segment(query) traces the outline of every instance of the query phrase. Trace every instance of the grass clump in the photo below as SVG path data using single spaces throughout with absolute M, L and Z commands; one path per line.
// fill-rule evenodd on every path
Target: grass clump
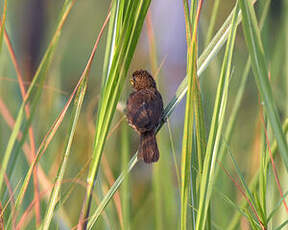
M 82 12 L 83 3 L 71 0 L 65 0 L 59 11 L 48 43 L 45 48 L 35 71 L 28 74 L 32 81 L 27 84 L 23 56 L 18 50 L 21 42 L 14 37 L 14 22 L 10 17 L 18 6 L 5 0 L 1 2 L 0 55 L 1 76 L 0 93 L 0 161 L 0 229 L 7 229 L 206 229 L 286 229 L 288 224 L 287 187 L 288 150 L 287 143 L 287 64 L 288 51 L 287 47 L 288 3 L 281 8 L 282 13 L 276 21 L 270 1 L 250 1 L 246 0 L 230 1 L 180 1 L 185 28 L 186 46 L 185 60 L 177 60 L 178 66 L 171 64 L 171 54 L 163 55 L 161 40 L 164 32 L 156 24 L 164 17 L 173 17 L 165 13 L 157 13 L 157 4 L 149 0 L 114 0 L 109 3 L 99 4 L 96 10 L 102 18 L 101 23 L 94 19 L 95 14 L 92 1 L 85 2 L 93 12 L 89 16 L 89 10 Z M 156 130 L 161 159 L 153 165 L 145 164 L 137 157 L 138 137 L 128 126 L 125 116 L 125 102 L 129 93 L 127 78 L 136 69 L 148 68 L 156 79 L 166 105 L 160 122 Z M 71 52 L 77 63 L 88 57 L 74 51 L 86 46 L 73 47 L 73 39 L 85 40 L 88 45 L 89 33 L 83 33 L 85 28 L 76 28 L 72 25 L 73 15 L 78 15 L 100 27 L 91 39 L 95 41 L 88 60 L 77 81 L 70 83 L 72 78 L 66 74 L 77 67 L 61 63 L 67 53 Z M 52 3 L 46 3 L 45 10 L 55 16 L 57 7 Z M 181 76 L 179 68 L 185 76 L 180 83 L 170 76 Z M 61 88 L 73 88 L 70 93 L 57 93 Z M 178 85 L 171 96 L 170 85 Z M 181 44 L 180 36 L 174 35 L 177 43 Z M 181 113 L 181 101 L 186 104 Z M 73 37 L 68 34 L 74 30 Z M 229 2 L 230 10 L 225 6 Z M 68 81 L 69 87 L 63 87 Z M 225 21 L 223 15 L 228 15 Z

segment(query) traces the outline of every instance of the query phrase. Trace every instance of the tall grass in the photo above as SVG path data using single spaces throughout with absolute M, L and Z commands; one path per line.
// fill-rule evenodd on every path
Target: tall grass
M 66 80 L 59 64 L 64 60 L 66 52 L 74 52 L 74 46 L 62 50 L 63 44 L 71 44 L 67 28 L 73 28 L 79 38 L 84 37 L 80 28 L 76 28 L 67 23 L 83 5 L 71 0 L 65 0 L 60 11 L 51 36 L 31 82 L 26 86 L 17 41 L 10 32 L 10 14 L 15 6 L 5 0 L 1 2 L 0 55 L 1 76 L 0 93 L 0 144 L 0 228 L 7 229 L 224 229 L 286 229 L 288 224 L 287 187 L 288 150 L 287 143 L 287 105 L 288 1 L 284 1 L 283 14 L 279 21 L 274 21 L 270 1 L 251 1 L 247 0 L 229 1 L 179 1 L 183 9 L 187 51 L 186 62 L 181 67 L 185 75 L 174 93 L 167 95 L 170 79 L 168 70 L 172 66 L 169 55 L 162 60 L 156 21 L 163 15 L 155 15 L 150 0 L 112 0 L 101 22 L 101 30 L 92 36 L 95 43 L 90 52 L 88 61 L 68 98 L 54 91 L 47 91 L 47 82 L 60 89 Z M 160 156 L 160 161 L 152 165 L 144 164 L 137 156 L 138 136 L 129 128 L 125 119 L 125 102 L 130 90 L 126 85 L 130 74 L 139 65 L 141 57 L 148 60 L 152 74 L 157 80 L 157 84 L 166 105 L 160 122 L 156 130 Z M 176 110 L 183 100 L 185 104 L 184 122 Z M 16 75 L 18 86 L 6 80 L 11 73 Z M 142 48 L 147 39 L 147 56 Z M 230 12 L 224 7 L 227 2 L 232 6 Z M 49 103 L 49 94 L 53 95 L 55 102 Z M 275 30 L 282 33 L 271 32 L 272 22 Z M 214 72 L 215 68 L 220 70 L 219 76 Z M 224 12 L 228 17 L 222 22 Z M 55 7 L 50 2 L 46 7 Z M 61 82 L 55 75 L 61 75 Z M 19 90 L 22 100 L 17 96 Z M 93 67 L 93 59 L 97 67 Z M 76 55 L 79 62 L 80 54 Z M 149 68 L 142 64 L 142 68 Z M 102 65 L 101 71 L 97 68 Z
M 103 149 L 108 130 L 112 120 L 116 106 L 118 102 L 120 95 L 128 70 L 130 63 L 132 59 L 141 30 L 150 2 L 151 1 L 114 1 L 112 7 L 113 20 L 109 23 L 115 25 L 109 28 L 114 31 L 111 33 L 113 34 L 112 39 L 109 38 L 110 53 L 106 52 L 106 56 L 109 55 L 108 64 L 105 62 L 103 74 L 101 95 L 99 103 L 96 124 L 96 130 L 94 142 L 94 150 L 92 156 L 91 164 L 87 180 L 88 185 L 86 195 L 86 201 L 83 207 L 83 213 L 87 218 L 89 215 L 89 209 L 93 187 L 97 176 Z

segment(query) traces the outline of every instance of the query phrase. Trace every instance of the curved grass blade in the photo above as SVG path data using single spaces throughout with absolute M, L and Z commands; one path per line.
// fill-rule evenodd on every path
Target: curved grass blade
M 206 222 L 207 218 L 207 212 L 209 205 L 212 192 L 214 178 L 214 174 L 217 155 L 219 151 L 220 138 L 222 135 L 222 128 L 224 120 L 225 111 L 228 98 L 228 92 L 229 80 L 231 68 L 232 57 L 237 27 L 237 17 L 239 10 L 238 2 L 236 2 L 236 6 L 234 12 L 231 29 L 227 43 L 223 62 L 219 81 L 217 91 L 211 125 L 204 161 L 203 168 L 203 172 L 201 178 L 199 194 L 199 206 L 197 215 L 196 226 L 196 230 L 201 230 L 205 229 Z
M 130 182 L 128 174 L 127 173 L 127 177 L 123 183 L 120 193 L 120 194 L 122 198 L 122 202 L 123 222 L 123 229 L 130 229 L 130 209 L 129 198 L 131 194 L 130 191 Z M 130 151 L 129 150 L 129 144 L 128 125 L 126 124 L 122 124 L 121 127 L 121 167 L 122 171 L 125 171 L 128 166 L 129 156 Z
M 116 10 L 118 10 L 117 5 L 117 1 L 112 1 L 111 12 L 111 17 L 110 17 L 108 30 L 106 42 L 106 46 L 104 60 L 103 66 L 102 83 L 101 88 L 103 88 L 107 79 L 109 72 L 108 72 L 110 68 L 111 63 L 110 62 L 112 58 L 114 49 L 114 45 L 113 43 L 115 34 L 115 30 L 112 30 L 115 28 L 116 18 L 117 13 Z
M 273 230 L 279 230 L 283 229 L 287 224 L 288 226 L 288 220 L 285 221 L 280 225 Z
M 89 170 L 87 181 L 88 184 L 86 194 L 86 199 L 83 204 L 82 215 L 84 214 L 86 218 L 89 216 L 89 211 L 91 194 L 98 172 L 103 150 L 107 135 L 120 95 L 128 70 L 132 58 L 137 44 L 148 8 L 151 0 L 145 1 L 136 0 L 138 1 L 130 1 L 126 6 L 122 4 L 121 7 L 125 7 L 124 16 L 120 14 L 120 18 L 123 18 L 124 22 L 117 21 L 117 26 L 121 26 L 121 30 L 119 30 L 119 34 L 116 34 L 115 41 L 115 51 L 113 54 L 110 71 L 106 71 L 109 75 L 101 91 L 101 98 L 99 104 L 96 123 L 96 130 L 91 164 Z M 120 20 L 118 17 L 116 20 Z
M 184 4 L 184 8 L 186 26 L 187 48 L 187 71 L 188 81 L 187 98 L 185 111 L 185 115 L 183 137 L 182 149 L 181 172 L 181 226 L 180 228 L 184 230 L 187 229 L 187 206 L 189 202 L 189 194 L 194 192 L 189 190 L 191 185 L 194 189 L 195 182 L 190 182 L 191 170 L 190 172 L 191 167 L 192 153 L 193 140 L 194 114 L 194 105 L 196 100 L 196 96 L 197 72 L 197 31 L 200 12 L 202 1 L 199 1 L 198 9 L 196 15 L 192 11 L 196 11 L 197 5 L 197 1 L 192 1 L 191 4 L 190 14 L 195 16 L 190 19 L 189 16 L 189 8 L 187 4 Z M 195 225 L 195 221 L 193 218 L 193 228 Z M 193 31 L 192 31 L 191 25 L 193 25 Z
M 230 142 L 235 125 L 236 121 L 236 117 L 240 108 L 240 105 L 242 100 L 245 87 L 249 74 L 251 66 L 251 59 L 249 56 L 248 59 L 244 68 L 242 78 L 241 76 L 241 81 L 239 85 L 237 94 L 234 103 L 232 111 L 230 114 L 228 123 L 227 124 L 227 129 L 226 127 L 224 138 L 225 144 L 221 145 L 219 155 L 217 159 L 220 162 L 222 162 L 223 157 L 227 148 L 227 146 Z M 263 28 L 264 22 L 267 16 L 271 0 L 265 1 L 265 5 L 261 16 L 260 27 Z M 220 168 L 218 167 L 216 170 L 216 178 L 217 176 Z
M 283 203 L 283 199 L 286 199 L 288 195 L 288 193 L 287 191 L 284 195 L 283 193 L 283 196 L 277 203 L 267 218 L 267 222 L 269 222 L 278 210 L 279 208 Z
M 94 56 L 105 27 L 110 17 L 110 12 L 107 16 L 102 28 L 95 43 L 86 66 L 78 82 L 64 108 L 62 112 L 56 120 L 52 127 L 44 138 L 39 148 L 35 158 L 28 171 L 24 180 L 24 182 L 20 190 L 15 206 L 18 207 L 21 203 L 24 197 L 33 169 L 40 159 L 40 158 L 48 146 L 55 134 L 59 126 L 63 120 L 66 113 L 77 91 L 78 93 L 79 91 L 79 87 L 86 82 L 88 77 Z
M 5 25 L 7 12 L 7 0 L 4 0 L 3 7 L 3 11 L 1 19 L 0 35 L 0 54 L 2 50 L 3 37 L 5 29 Z
M 214 28 L 215 28 L 216 18 L 217 20 L 217 15 L 219 7 L 220 0 L 215 0 L 214 2 L 212 11 L 209 23 L 209 28 L 208 26 L 207 34 L 205 42 L 206 45 L 208 45 L 208 43 L 212 37 Z
M 219 30 L 202 54 L 198 60 L 198 65 L 199 67 L 196 75 L 200 76 L 205 70 L 209 64 L 218 53 L 225 43 L 231 29 L 231 22 L 233 14 L 235 7 Z M 187 77 L 185 77 L 179 86 L 174 96 L 165 108 L 162 119 L 156 130 L 157 133 L 159 131 L 168 118 L 172 113 L 176 107 L 178 105 L 185 95 L 187 90 Z M 117 180 L 117 186 L 113 186 L 113 190 L 110 188 L 108 192 L 103 199 L 100 209 L 99 206 L 96 211 L 98 213 L 94 218 L 98 218 L 101 213 L 104 209 L 110 200 L 109 201 L 108 197 L 112 197 L 117 190 L 121 184 L 121 182 L 118 182 L 118 179 L 123 176 L 121 173 Z M 237 18 L 237 24 L 239 24 L 241 20 L 240 12 Z M 137 151 L 133 156 L 130 162 L 137 157 Z
M 283 161 L 287 171 L 288 171 L 288 147 L 281 126 L 279 115 L 276 109 L 273 97 L 270 83 L 268 78 L 268 74 L 267 65 L 265 59 L 265 53 L 262 46 L 261 37 L 253 7 L 249 1 L 243 0 L 239 1 L 243 17 L 243 27 L 246 43 L 247 44 L 252 63 L 252 67 L 256 83 L 262 99 L 264 100 L 264 110 L 271 125 L 273 132 L 278 143 L 279 148 L 281 157 Z
M 233 13 L 235 10 L 235 6 L 234 8 L 225 21 L 219 30 L 206 48 L 198 59 L 197 64 L 198 68 L 197 75 L 200 76 L 205 70 L 208 66 L 209 64 L 218 53 L 225 43 L 228 37 L 229 33 L 231 29 Z M 175 94 L 175 95 L 168 104 L 165 109 L 162 122 L 160 123 L 159 128 L 166 122 L 166 120 L 174 110 L 178 103 L 182 100 L 185 95 L 187 91 L 187 84 L 188 86 L 187 76 L 186 76 L 181 83 L 178 88 Z M 237 25 L 239 24 L 241 20 L 241 16 L 240 11 L 237 18 Z
M 55 186 L 53 188 L 49 201 L 45 216 L 42 223 L 42 229 L 44 230 L 48 230 L 50 225 L 50 223 L 54 214 L 54 210 L 59 199 L 59 194 L 67 164 L 73 139 L 76 129 L 77 124 L 79 117 L 82 105 L 86 91 L 87 87 L 87 78 L 88 77 L 84 78 L 79 87 L 76 94 L 75 101 L 72 112 L 71 117 L 70 125 L 67 138 L 65 146 L 66 146 L 65 150 L 57 175 L 55 182 Z
M 24 119 L 25 114 L 24 113 L 25 105 L 29 103 L 31 104 L 31 111 L 29 119 L 24 123 L 22 140 L 21 140 L 16 149 L 12 161 L 15 163 L 18 154 L 24 141 L 35 111 L 36 105 L 39 100 L 40 96 L 47 70 L 49 66 L 53 52 L 53 51 L 56 46 L 64 23 L 73 5 L 74 1 L 70 0 L 65 0 L 58 22 L 57 28 L 49 45 L 34 76 L 31 84 L 28 90 L 25 98 L 18 112 L 16 120 L 15 125 L 11 134 L 6 148 L 1 166 L 0 173 L 0 195 L 3 191 L 3 183 L 4 173 L 6 172 L 11 156 L 13 148 L 14 149 L 18 135 Z M 9 178 L 12 171 L 12 167 L 7 174 Z
M 253 193 L 254 193 L 259 183 L 259 178 L 260 172 L 259 168 L 257 172 L 249 184 L 249 188 L 252 194 Z M 239 222 L 241 217 L 240 213 L 237 212 L 233 217 L 230 222 L 229 226 L 226 228 L 230 230 L 237 229 L 238 225 Z M 275 139 L 272 145 L 271 152 L 271 153 L 273 157 L 274 157 L 278 150 L 278 146 L 276 141 Z M 286 119 L 284 123 L 282 128 L 285 135 L 287 136 L 288 130 L 288 119 Z M 243 209 L 248 205 L 247 201 L 245 200 L 243 200 L 239 206 Z M 265 168 L 267 168 L 270 163 L 271 159 L 270 156 L 266 162 Z
M 39 88 L 35 87 L 31 85 L 25 99 L 22 104 L 18 112 L 16 120 L 15 125 L 11 134 L 4 154 L 2 166 L 0 170 L 0 195 L 3 190 L 2 188 L 4 175 L 6 169 L 8 177 L 12 174 L 13 167 L 8 168 L 9 161 L 12 161 L 11 165 L 15 164 L 18 154 L 24 142 L 28 132 L 27 131 L 29 127 L 34 116 L 35 108 L 36 110 L 36 105 L 40 98 L 41 90 L 43 86 L 44 80 L 46 74 L 39 74 L 36 76 L 40 76 L 38 81 L 38 77 L 35 77 L 32 83 L 37 81 L 39 84 Z M 27 120 L 23 125 L 23 134 L 20 141 L 17 145 L 16 141 L 20 131 L 22 123 L 25 117 L 24 111 L 25 107 L 30 101 L 31 105 L 30 116 Z M 54 44 L 46 55 L 45 62 L 42 68 L 45 69 L 47 68 L 50 62 L 54 48 Z M 15 154 L 12 155 L 12 151 L 15 145 L 16 145 Z
M 260 218 L 265 216 L 264 215 L 262 212 L 259 200 L 257 200 L 257 196 L 255 200 L 254 197 L 242 174 L 238 165 L 231 152 L 228 153 L 230 153 L 230 157 L 232 160 L 233 165 L 236 170 L 239 180 L 240 178 L 241 184 L 242 184 L 247 195 L 246 194 L 248 201 L 249 199 L 249 204 L 255 216 L 254 218 L 253 216 L 253 220 L 257 220 L 257 222 L 256 223 L 265 227 L 261 229 L 265 229 L 267 228 L 266 223 L 266 219 Z M 259 173 L 261 170 L 260 168 Z M 254 224 L 254 221 L 253 222 Z
M 133 168 L 139 160 L 137 157 L 137 152 L 131 159 L 128 164 L 128 165 L 127 169 L 122 172 L 107 193 L 101 202 L 98 206 L 95 212 L 89 219 L 87 228 L 90 229 L 92 229 L 98 218 L 110 200 L 121 184 L 125 178 L 128 174 Z

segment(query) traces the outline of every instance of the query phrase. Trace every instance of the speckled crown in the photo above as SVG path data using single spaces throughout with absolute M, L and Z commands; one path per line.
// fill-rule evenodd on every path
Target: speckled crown
M 132 75 L 132 79 L 131 79 L 133 83 L 132 84 L 134 88 L 138 90 L 140 89 L 152 87 L 156 88 L 156 84 L 154 79 L 150 73 L 148 71 L 144 70 L 136 70 Z

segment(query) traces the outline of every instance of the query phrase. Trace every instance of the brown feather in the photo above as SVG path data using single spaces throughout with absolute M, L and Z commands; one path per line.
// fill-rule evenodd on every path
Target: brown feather
M 154 132 L 156 127 L 159 123 L 161 116 L 163 112 L 163 103 L 161 95 L 157 89 L 156 84 L 152 76 L 146 71 L 141 70 L 134 72 L 132 80 L 131 81 L 135 91 L 129 95 L 127 102 L 127 116 L 129 125 L 134 129 L 140 134 L 140 138 L 139 157 L 143 158 L 146 163 L 156 162 L 159 158 L 159 153 Z
M 138 151 L 138 157 L 144 160 L 145 163 L 150 163 L 157 162 L 159 158 L 159 152 L 157 144 L 155 135 L 153 131 L 151 132 L 142 133 L 140 136 L 140 143 Z

